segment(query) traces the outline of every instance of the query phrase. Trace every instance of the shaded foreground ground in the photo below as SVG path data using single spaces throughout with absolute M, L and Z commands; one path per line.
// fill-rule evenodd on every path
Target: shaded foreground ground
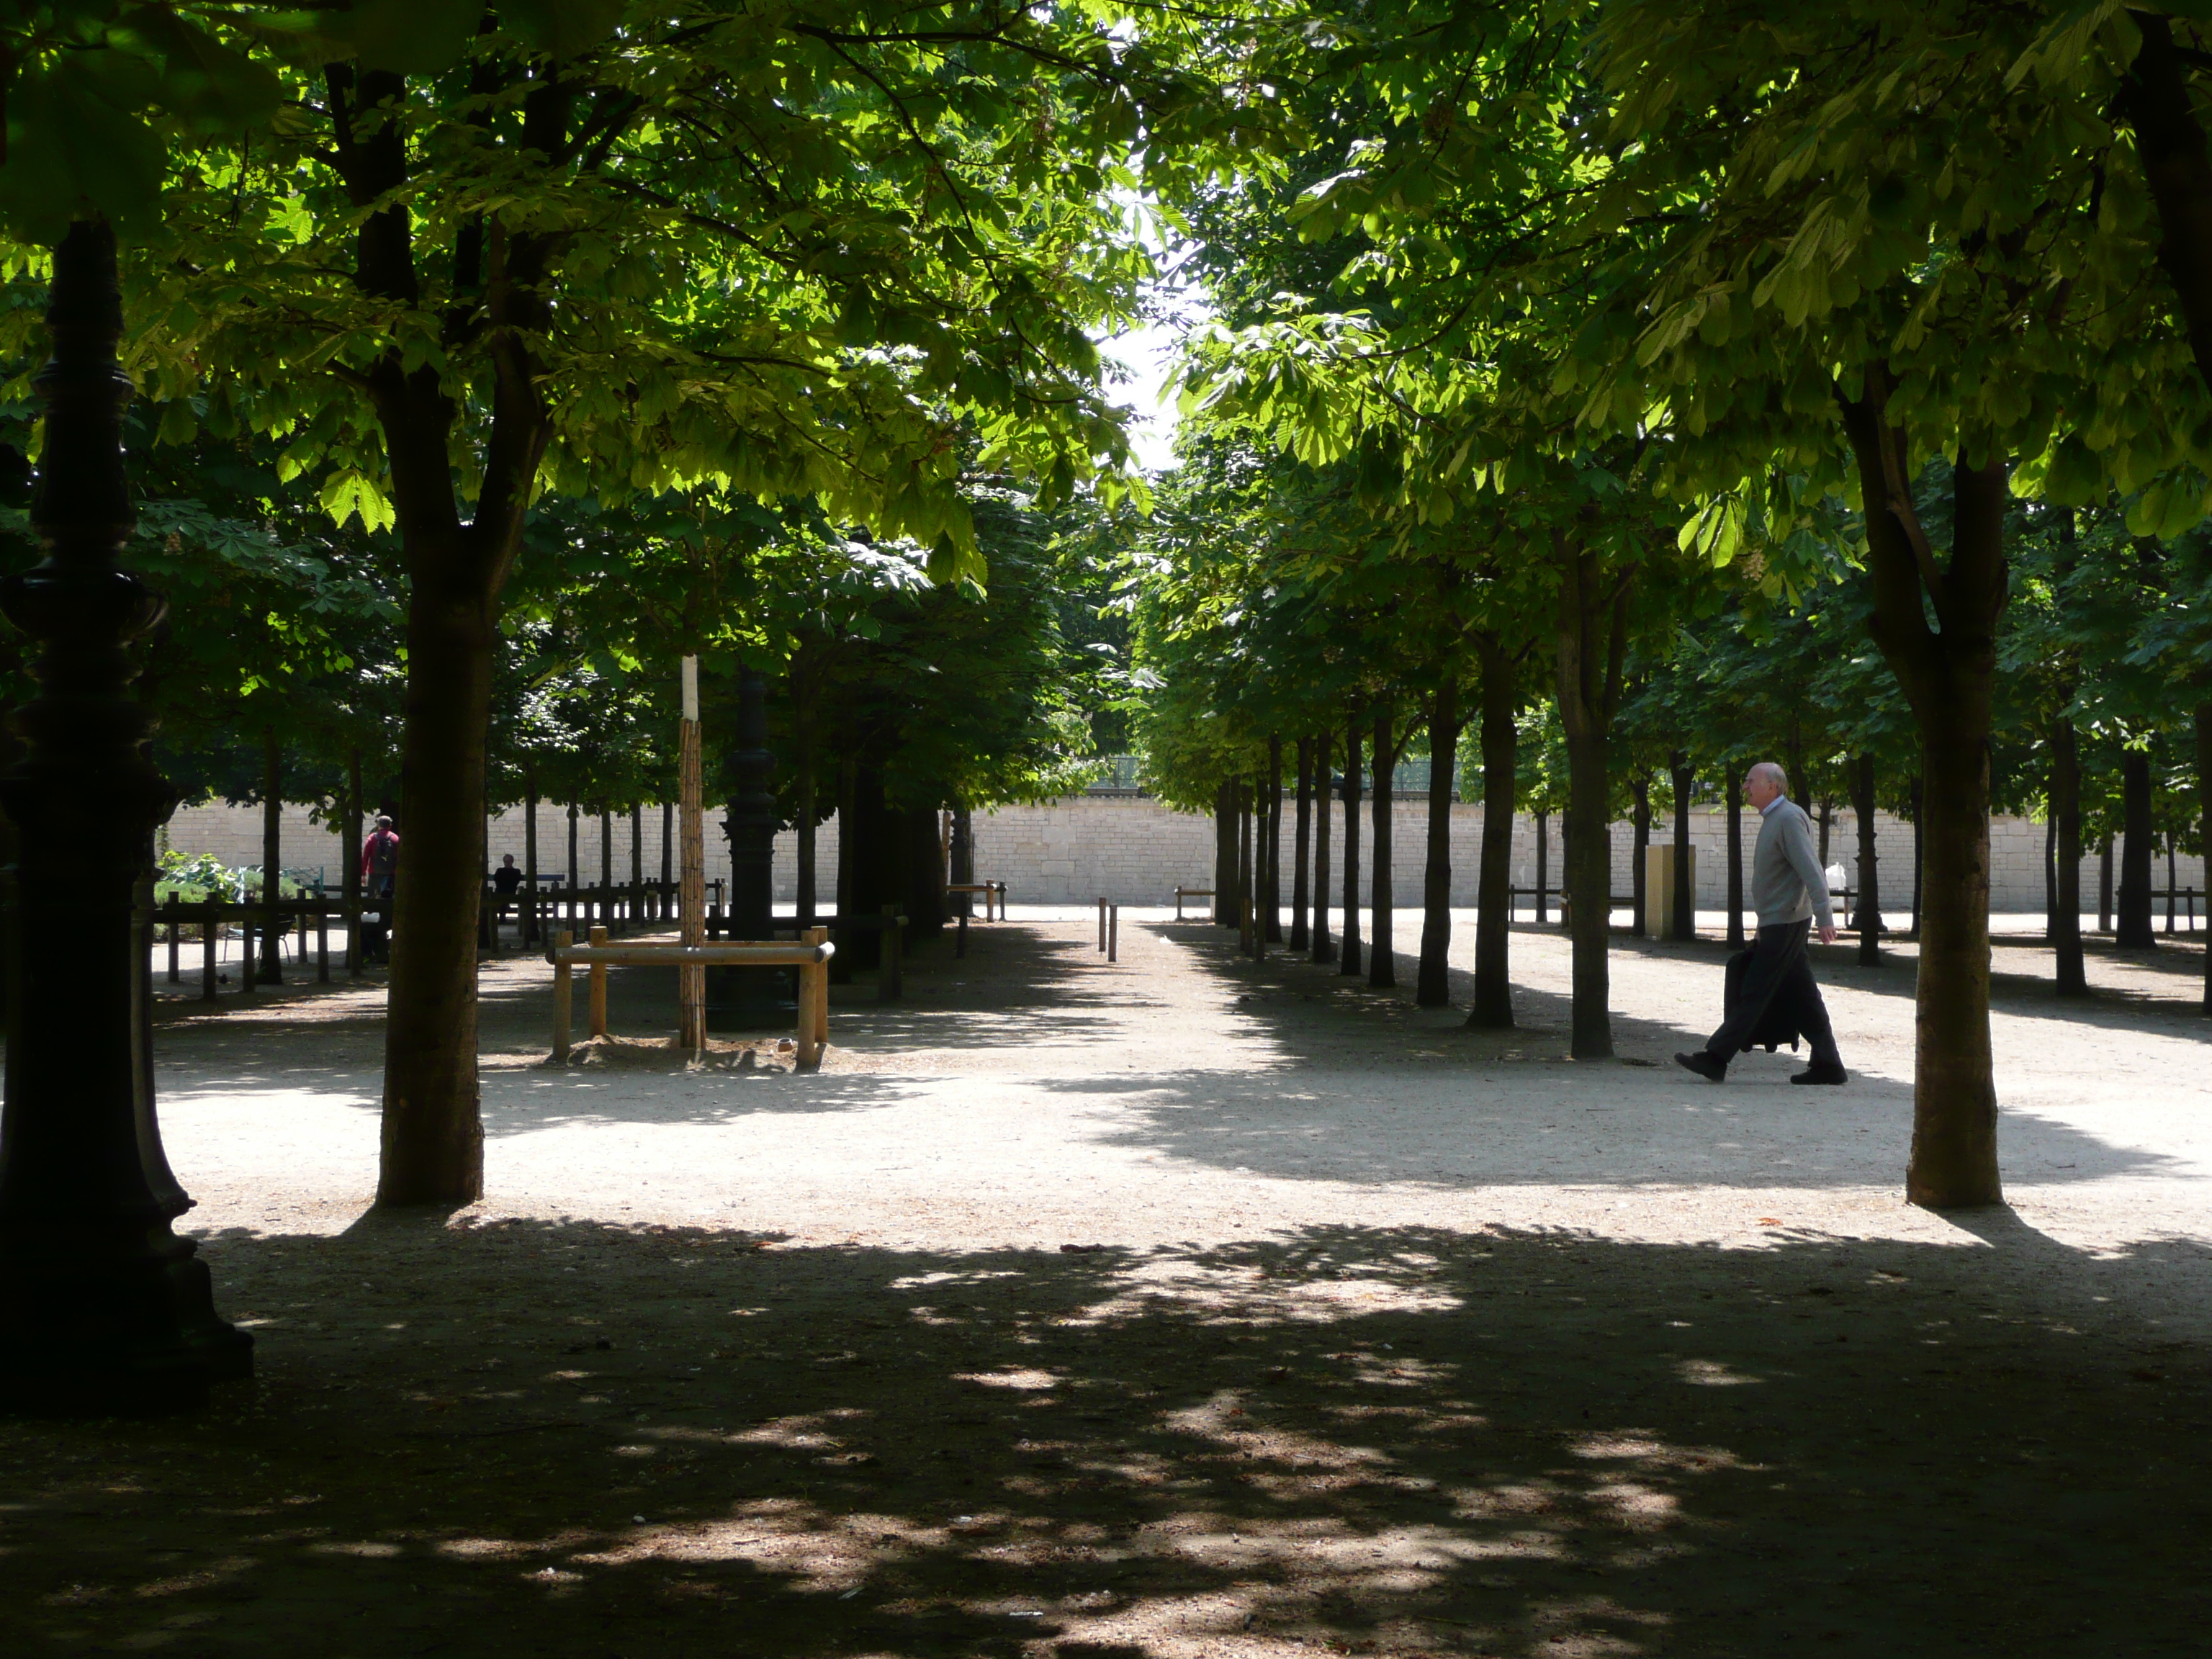
M 2196 1654 L 2212 1606 L 2207 1250 L 2201 1042 L 2185 1007 L 2191 956 L 2143 969 L 2100 962 L 2108 994 L 2087 1010 L 2050 1011 L 2024 968 L 2000 1006 L 2022 1029 L 2006 1139 L 2020 1209 L 1943 1220 L 1894 1204 L 1901 1085 L 1881 1069 L 1910 971 L 1829 969 L 1847 1049 L 1878 1062 L 1853 1091 L 1790 1091 L 1780 1056 L 1716 1091 L 1655 1066 L 1567 1066 L 1548 1030 L 1553 941 L 1521 939 L 1531 1031 L 1476 1035 L 1297 963 L 1253 969 L 1206 929 L 1142 928 L 1111 978 L 1073 924 L 996 930 L 966 963 L 930 963 L 901 1008 L 840 1007 L 838 1066 L 819 1078 L 589 1079 L 522 1063 L 541 992 L 522 976 L 488 1021 L 487 1047 L 517 1057 L 487 1080 L 494 1202 L 453 1218 L 364 1217 L 374 1024 L 340 993 L 164 1031 L 171 1134 L 227 1307 L 258 1332 L 261 1379 L 198 1418 L 125 1425 L 1 1425 L 0 1650 L 279 1654 L 1250 1656 L 1300 1654 Z M 1677 1041 L 1717 953 L 1638 948 L 1620 968 L 1630 1060 Z M 633 983 L 617 1004 L 643 1028 L 655 993 Z

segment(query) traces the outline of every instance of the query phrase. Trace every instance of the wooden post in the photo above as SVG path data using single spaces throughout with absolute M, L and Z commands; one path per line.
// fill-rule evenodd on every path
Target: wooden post
M 814 999 L 812 1006 L 817 1058 L 828 1047 L 830 994 L 828 963 L 819 965 L 814 982 Z M 806 930 L 805 941 L 816 946 L 828 945 L 830 939 L 830 931 L 827 927 L 816 927 Z
M 605 963 L 595 961 L 589 965 L 589 1001 L 590 1036 L 595 1039 L 608 1036 L 606 1011 L 607 968 Z M 592 948 L 605 947 L 608 942 L 608 929 L 603 925 L 593 925 L 587 938 Z
M 1102 896 L 1097 899 L 1097 911 L 1098 935 L 1097 950 L 1103 953 L 1108 950 L 1108 900 Z
M 1118 962 L 1118 902 L 1109 907 L 1108 933 L 1107 953 L 1109 963 Z
M 556 960 L 554 977 L 554 1019 L 553 1060 L 556 1064 L 565 1064 L 568 1057 L 572 1006 L 572 971 L 569 964 Z M 574 935 L 569 930 L 560 930 L 555 933 L 556 951 L 572 945 Z
M 326 908 L 318 908 L 315 917 L 316 949 L 317 952 L 317 983 L 326 984 L 330 982 L 330 963 L 328 938 L 328 914 Z
M 826 1027 L 826 996 L 827 962 L 816 962 L 800 966 L 797 1012 L 796 1062 L 800 1067 L 815 1068 L 820 1064 Z M 801 943 L 819 946 L 827 938 L 827 930 L 819 927 L 802 930 Z
M 902 988 L 902 941 L 897 908 L 895 903 L 886 903 L 882 909 L 883 933 L 878 981 L 878 1000 L 890 1001 L 899 999 Z
M 172 984 L 179 983 L 179 927 L 178 915 L 179 902 L 178 893 L 173 889 L 167 901 L 168 933 L 167 945 L 167 981 Z
M 203 980 L 203 1000 L 213 1000 L 216 998 L 219 971 L 220 931 L 219 904 L 210 897 L 202 904 Z
M 706 942 L 701 733 L 697 691 L 697 658 L 685 657 L 682 665 L 683 711 L 679 731 L 680 859 L 679 939 L 685 946 L 699 946 Z M 678 968 L 679 1045 L 689 1051 L 704 1050 L 705 969 L 688 963 Z

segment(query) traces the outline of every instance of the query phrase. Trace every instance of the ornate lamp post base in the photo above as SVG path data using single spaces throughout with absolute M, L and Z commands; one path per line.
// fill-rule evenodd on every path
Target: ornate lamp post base
M 211 1275 L 191 1240 L 176 1237 L 164 1220 L 136 1239 L 106 1241 L 103 1249 L 88 1240 L 54 1237 L 38 1243 L 11 1241 L 4 1247 L 5 1284 L 0 1285 L 0 1407 L 37 1413 L 135 1413 L 189 1408 L 204 1402 L 210 1384 L 251 1377 L 253 1340 L 220 1318 L 213 1307 Z
M 202 1401 L 210 1382 L 249 1376 L 252 1340 L 215 1315 L 209 1271 L 170 1224 L 191 1206 L 165 1161 L 155 1109 L 150 1025 L 149 926 L 137 919 L 151 890 L 154 830 L 175 799 L 146 755 L 149 718 L 130 695 L 129 641 L 160 617 L 161 602 L 119 565 L 117 551 L 133 525 L 123 465 L 119 416 L 131 391 L 115 361 L 122 323 L 113 234 L 105 222 L 77 222 L 56 252 L 48 319 L 55 355 L 33 382 L 46 404 L 44 445 L 31 518 L 48 555 L 38 567 L 0 582 L 0 607 L 35 643 L 39 696 L 15 713 L 26 751 L 0 781 L 0 804 L 17 830 L 17 863 L 7 872 L 5 1101 L 0 1110 L 0 1405 L 68 1413 L 185 1407 Z

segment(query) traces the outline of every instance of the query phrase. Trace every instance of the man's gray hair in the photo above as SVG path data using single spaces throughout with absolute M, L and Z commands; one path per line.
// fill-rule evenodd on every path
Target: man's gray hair
M 1770 761 L 1755 763 L 1749 769 L 1749 775 L 1769 783 L 1785 796 L 1788 792 L 1788 780 L 1786 771 L 1779 763 Z

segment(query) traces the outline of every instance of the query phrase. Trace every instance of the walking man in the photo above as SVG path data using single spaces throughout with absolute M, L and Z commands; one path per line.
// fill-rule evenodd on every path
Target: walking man
M 368 900 L 376 902 L 376 920 L 372 925 L 364 915 L 362 933 L 363 955 L 369 960 L 380 963 L 388 962 L 392 901 L 395 892 L 400 840 L 390 816 L 379 815 L 374 831 L 362 846 L 361 872 Z
M 1810 969 L 1807 935 L 1816 915 L 1822 943 L 1833 943 L 1837 936 L 1824 872 L 1818 861 L 1812 825 L 1805 812 L 1787 798 L 1787 775 L 1779 764 L 1765 761 L 1751 766 L 1745 781 L 1746 799 L 1763 815 L 1753 861 L 1753 896 L 1759 923 L 1736 1000 L 1702 1049 L 1675 1054 L 1678 1064 L 1715 1083 L 1724 1081 L 1728 1062 L 1749 1045 L 1752 1035 L 1774 1000 L 1782 998 L 1811 1045 L 1811 1066 L 1790 1079 L 1796 1085 L 1840 1085 L 1847 1081 L 1823 1000 Z

